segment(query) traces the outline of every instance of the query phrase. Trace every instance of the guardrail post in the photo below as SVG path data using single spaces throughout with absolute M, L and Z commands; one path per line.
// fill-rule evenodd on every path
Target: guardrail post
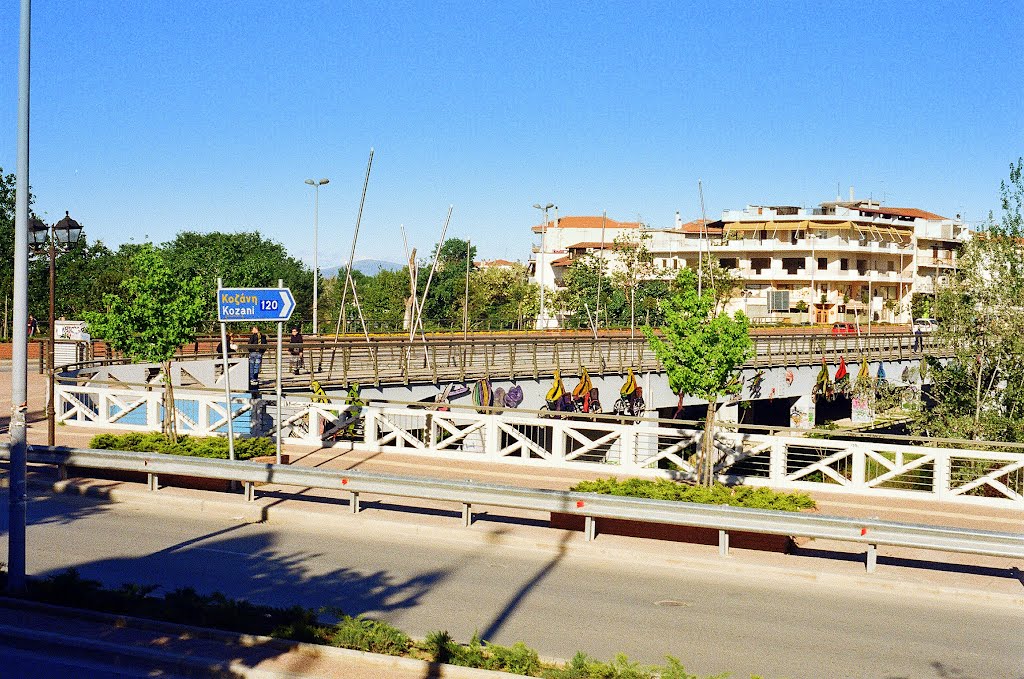
M 729 556 L 729 531 L 720 529 L 718 532 L 719 534 L 719 557 L 725 557 Z
M 359 491 L 352 491 L 349 504 L 351 513 L 356 514 L 360 512 Z
M 244 488 L 245 500 L 250 502 L 255 500 L 255 484 L 252 482 L 244 482 Z
M 585 516 L 585 524 L 584 528 L 585 538 L 587 542 L 593 541 L 596 537 L 596 521 L 594 517 L 587 515 L 589 516 Z
M 147 476 L 147 486 L 149 491 L 156 491 L 159 489 L 158 474 L 149 473 Z
M 462 503 L 462 521 L 464 527 L 470 527 L 473 520 L 472 516 L 471 503 Z
M 868 547 L 866 555 L 866 571 L 873 574 L 876 570 L 877 562 L 877 544 L 868 544 Z

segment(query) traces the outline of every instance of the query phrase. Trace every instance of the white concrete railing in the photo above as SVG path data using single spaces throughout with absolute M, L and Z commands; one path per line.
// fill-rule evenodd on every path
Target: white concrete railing
M 282 404 L 282 441 L 315 446 L 334 445 L 340 437 L 357 441 L 370 449 L 460 460 L 475 460 L 543 467 L 558 467 L 621 475 L 693 477 L 692 456 L 701 443 L 703 431 L 646 420 L 625 423 L 608 419 L 571 419 L 528 412 L 480 413 L 464 407 L 442 412 L 395 406 L 354 407 L 287 400 Z M 722 480 L 785 489 L 922 498 L 1024 508 L 1024 453 L 899 445 L 880 442 L 743 434 L 721 431 L 716 434 L 716 470 Z M 159 432 L 162 418 L 162 391 L 143 392 L 107 387 L 57 386 L 57 421 L 71 425 Z M 211 392 L 187 392 L 175 390 L 179 433 L 214 436 L 226 432 L 224 397 Z M 273 434 L 273 405 L 241 395 L 232 404 L 236 432 L 252 435 Z

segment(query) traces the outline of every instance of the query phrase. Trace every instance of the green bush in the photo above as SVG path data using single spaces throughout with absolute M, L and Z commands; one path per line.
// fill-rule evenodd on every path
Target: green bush
M 388 623 L 359 617 L 352 617 L 346 616 L 333 627 L 328 639 L 331 645 L 374 653 L 398 656 L 404 655 L 411 646 L 411 640 L 407 635 Z
M 229 455 L 228 439 L 221 437 L 200 437 L 182 436 L 173 444 L 165 434 L 130 432 L 119 435 L 106 433 L 95 436 L 91 441 L 90 446 L 95 449 L 158 453 L 217 459 L 228 459 Z M 241 460 L 247 460 L 255 457 L 272 456 L 277 452 L 272 439 L 265 437 L 237 439 L 235 443 L 235 458 Z
M 732 487 L 719 484 L 709 487 L 689 485 L 664 479 L 650 480 L 633 478 L 622 481 L 612 478 L 590 481 L 583 481 L 573 486 L 572 491 L 683 502 L 687 502 L 790 511 L 799 511 L 816 507 L 814 500 L 804 493 L 784 493 L 761 487 L 738 486 Z

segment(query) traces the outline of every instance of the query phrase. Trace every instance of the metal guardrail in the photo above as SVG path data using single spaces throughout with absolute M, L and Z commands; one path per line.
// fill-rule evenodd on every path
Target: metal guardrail
M 164 454 L 29 446 L 29 462 L 58 465 L 63 471 L 68 466 L 142 472 L 148 475 L 150 490 L 157 490 L 159 474 L 179 475 L 243 482 L 247 501 L 255 499 L 255 483 L 274 484 L 348 491 L 352 513 L 359 512 L 359 493 L 461 503 L 464 526 L 471 525 L 473 504 L 584 516 L 586 540 L 594 540 L 597 533 L 597 521 L 604 518 L 718 529 L 720 555 L 728 555 L 729 531 L 828 539 L 867 545 L 866 566 L 868 573 L 876 570 L 878 545 L 883 545 L 1003 557 L 1024 557 L 1024 534 L 962 529 L 957 528 L 723 506 L 682 503 L 604 495 L 372 473 L 353 470 L 330 470 L 249 462 L 189 458 Z M 9 459 L 9 451 L 4 445 L 0 458 Z

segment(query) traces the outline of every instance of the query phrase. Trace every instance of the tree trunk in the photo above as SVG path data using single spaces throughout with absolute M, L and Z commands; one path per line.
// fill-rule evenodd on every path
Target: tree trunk
M 714 428 L 715 404 L 714 397 L 710 399 L 707 406 L 704 434 L 702 441 L 702 447 L 701 454 L 698 466 L 698 483 L 702 485 L 710 487 L 712 485 L 713 475 Z
M 172 380 L 171 379 L 171 361 L 164 361 L 163 366 L 165 388 L 164 393 L 164 408 L 163 427 L 164 433 L 170 440 L 173 444 L 177 442 L 176 424 L 176 413 Z

